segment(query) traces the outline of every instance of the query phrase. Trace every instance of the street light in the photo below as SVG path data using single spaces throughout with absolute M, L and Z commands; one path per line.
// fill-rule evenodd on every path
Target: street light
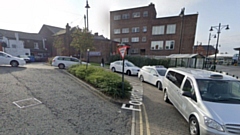
M 181 18 L 181 25 L 180 38 L 179 50 L 179 54 L 181 54 L 182 41 L 183 29 L 184 13 L 185 9 L 186 8 L 182 8 L 182 9 L 179 15 Z
M 87 58 L 86 69 L 88 68 L 89 58 L 89 50 L 91 49 L 87 49 Z
M 88 8 L 90 8 L 89 3 L 88 5 L 88 0 L 86 0 L 86 6 L 85 6 L 87 14 L 87 32 L 89 30 L 89 26 L 88 17 Z
M 216 35 L 215 34 L 213 35 L 212 36 L 210 32 L 209 35 L 209 36 L 207 50 L 206 59 L 207 59 L 209 51 L 209 48 L 211 37 L 216 38 Z M 208 61 L 205 61 L 205 67 L 205 69 L 207 64 L 206 63 Z
M 221 31 L 224 27 L 226 31 L 227 30 L 229 29 L 229 25 L 221 25 L 221 24 L 220 22 L 218 26 L 211 26 L 210 31 L 214 31 L 213 30 L 214 27 L 217 31 L 217 40 L 215 52 L 214 62 L 214 66 L 213 68 L 215 71 L 216 67 L 216 56 L 218 48 L 219 36 L 221 32 Z

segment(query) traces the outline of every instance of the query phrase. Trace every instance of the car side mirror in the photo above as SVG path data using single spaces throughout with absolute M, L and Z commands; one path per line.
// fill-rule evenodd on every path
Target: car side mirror
M 197 102 L 196 96 L 191 93 L 193 92 L 189 91 L 183 91 L 182 94 L 183 96 L 188 97 L 192 99 Z
M 192 98 L 192 93 L 189 91 L 184 91 L 183 90 L 182 95 L 187 97 Z

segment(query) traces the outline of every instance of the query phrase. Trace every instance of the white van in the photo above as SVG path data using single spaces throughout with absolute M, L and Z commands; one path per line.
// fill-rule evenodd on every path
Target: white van
M 163 80 L 163 84 L 164 100 L 167 102 L 171 102 L 175 107 L 189 123 L 189 131 L 191 135 L 215 135 L 213 134 L 222 135 L 240 135 L 240 81 L 233 77 L 226 75 L 214 72 L 203 70 L 198 69 L 182 68 L 169 68 Z

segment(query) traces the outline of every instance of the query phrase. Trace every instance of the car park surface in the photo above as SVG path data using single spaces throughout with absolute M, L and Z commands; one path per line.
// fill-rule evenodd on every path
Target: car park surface
M 193 135 L 206 134 L 210 134 L 233 135 L 240 134 L 240 116 L 236 113 L 240 112 L 239 108 L 240 100 L 240 81 L 233 77 L 226 75 L 214 72 L 203 70 L 198 69 L 182 68 L 169 68 L 165 76 L 163 83 L 164 101 L 171 102 L 182 115 L 189 123 L 189 133 Z
M 124 73 L 130 76 L 131 75 L 138 75 L 138 73 L 140 69 L 140 68 L 136 66 L 131 62 L 127 60 L 124 60 L 124 66 L 125 64 L 124 69 Z M 115 61 L 110 63 L 110 70 L 112 70 L 114 72 L 121 72 L 123 71 L 123 67 L 122 64 L 123 66 L 123 61 L 121 60 L 117 61 Z
M 130 135 L 130 128 L 131 123 L 130 119 L 131 113 L 128 111 L 120 109 L 120 105 L 108 101 L 99 96 L 81 82 L 70 76 L 64 70 L 60 70 L 51 66 L 41 63 L 30 63 L 23 67 L 15 68 L 8 68 L 8 66 L 0 66 L 0 87 L 1 91 L 0 98 L 0 114 L 1 118 L 0 125 L 0 135 L 14 135 L 18 134 L 23 135 L 35 135 L 39 134 L 54 135 L 120 135 L 118 134 Z M 28 99 L 34 99 L 34 98 L 40 101 L 41 103 L 30 107 L 20 108 L 12 102 L 18 102 L 22 106 L 34 102 L 19 102 Z
M 4 52 L 0 51 L 0 65 L 11 65 L 13 67 L 18 67 L 20 64 L 22 66 L 26 64 L 25 60 L 22 58 L 15 57 L 11 55 Z
M 165 73 L 167 69 L 163 66 L 143 66 L 140 70 L 138 74 L 138 78 L 143 82 L 147 82 L 155 86 L 160 90 L 162 89 L 162 81 L 165 75 Z

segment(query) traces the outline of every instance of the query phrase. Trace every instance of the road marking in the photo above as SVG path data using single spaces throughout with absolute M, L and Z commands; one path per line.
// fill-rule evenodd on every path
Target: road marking
M 140 111 L 139 116 L 140 118 L 139 119 L 140 131 L 140 135 L 143 135 L 143 128 L 142 115 L 142 111 Z M 140 109 L 140 106 L 139 107 Z
M 132 111 L 132 124 L 131 131 L 131 135 L 135 135 L 135 111 Z
M 147 135 L 150 135 L 150 129 L 149 125 L 148 118 L 145 106 L 144 105 L 145 104 L 141 104 L 143 105 L 143 110 L 145 116 L 146 126 Z

